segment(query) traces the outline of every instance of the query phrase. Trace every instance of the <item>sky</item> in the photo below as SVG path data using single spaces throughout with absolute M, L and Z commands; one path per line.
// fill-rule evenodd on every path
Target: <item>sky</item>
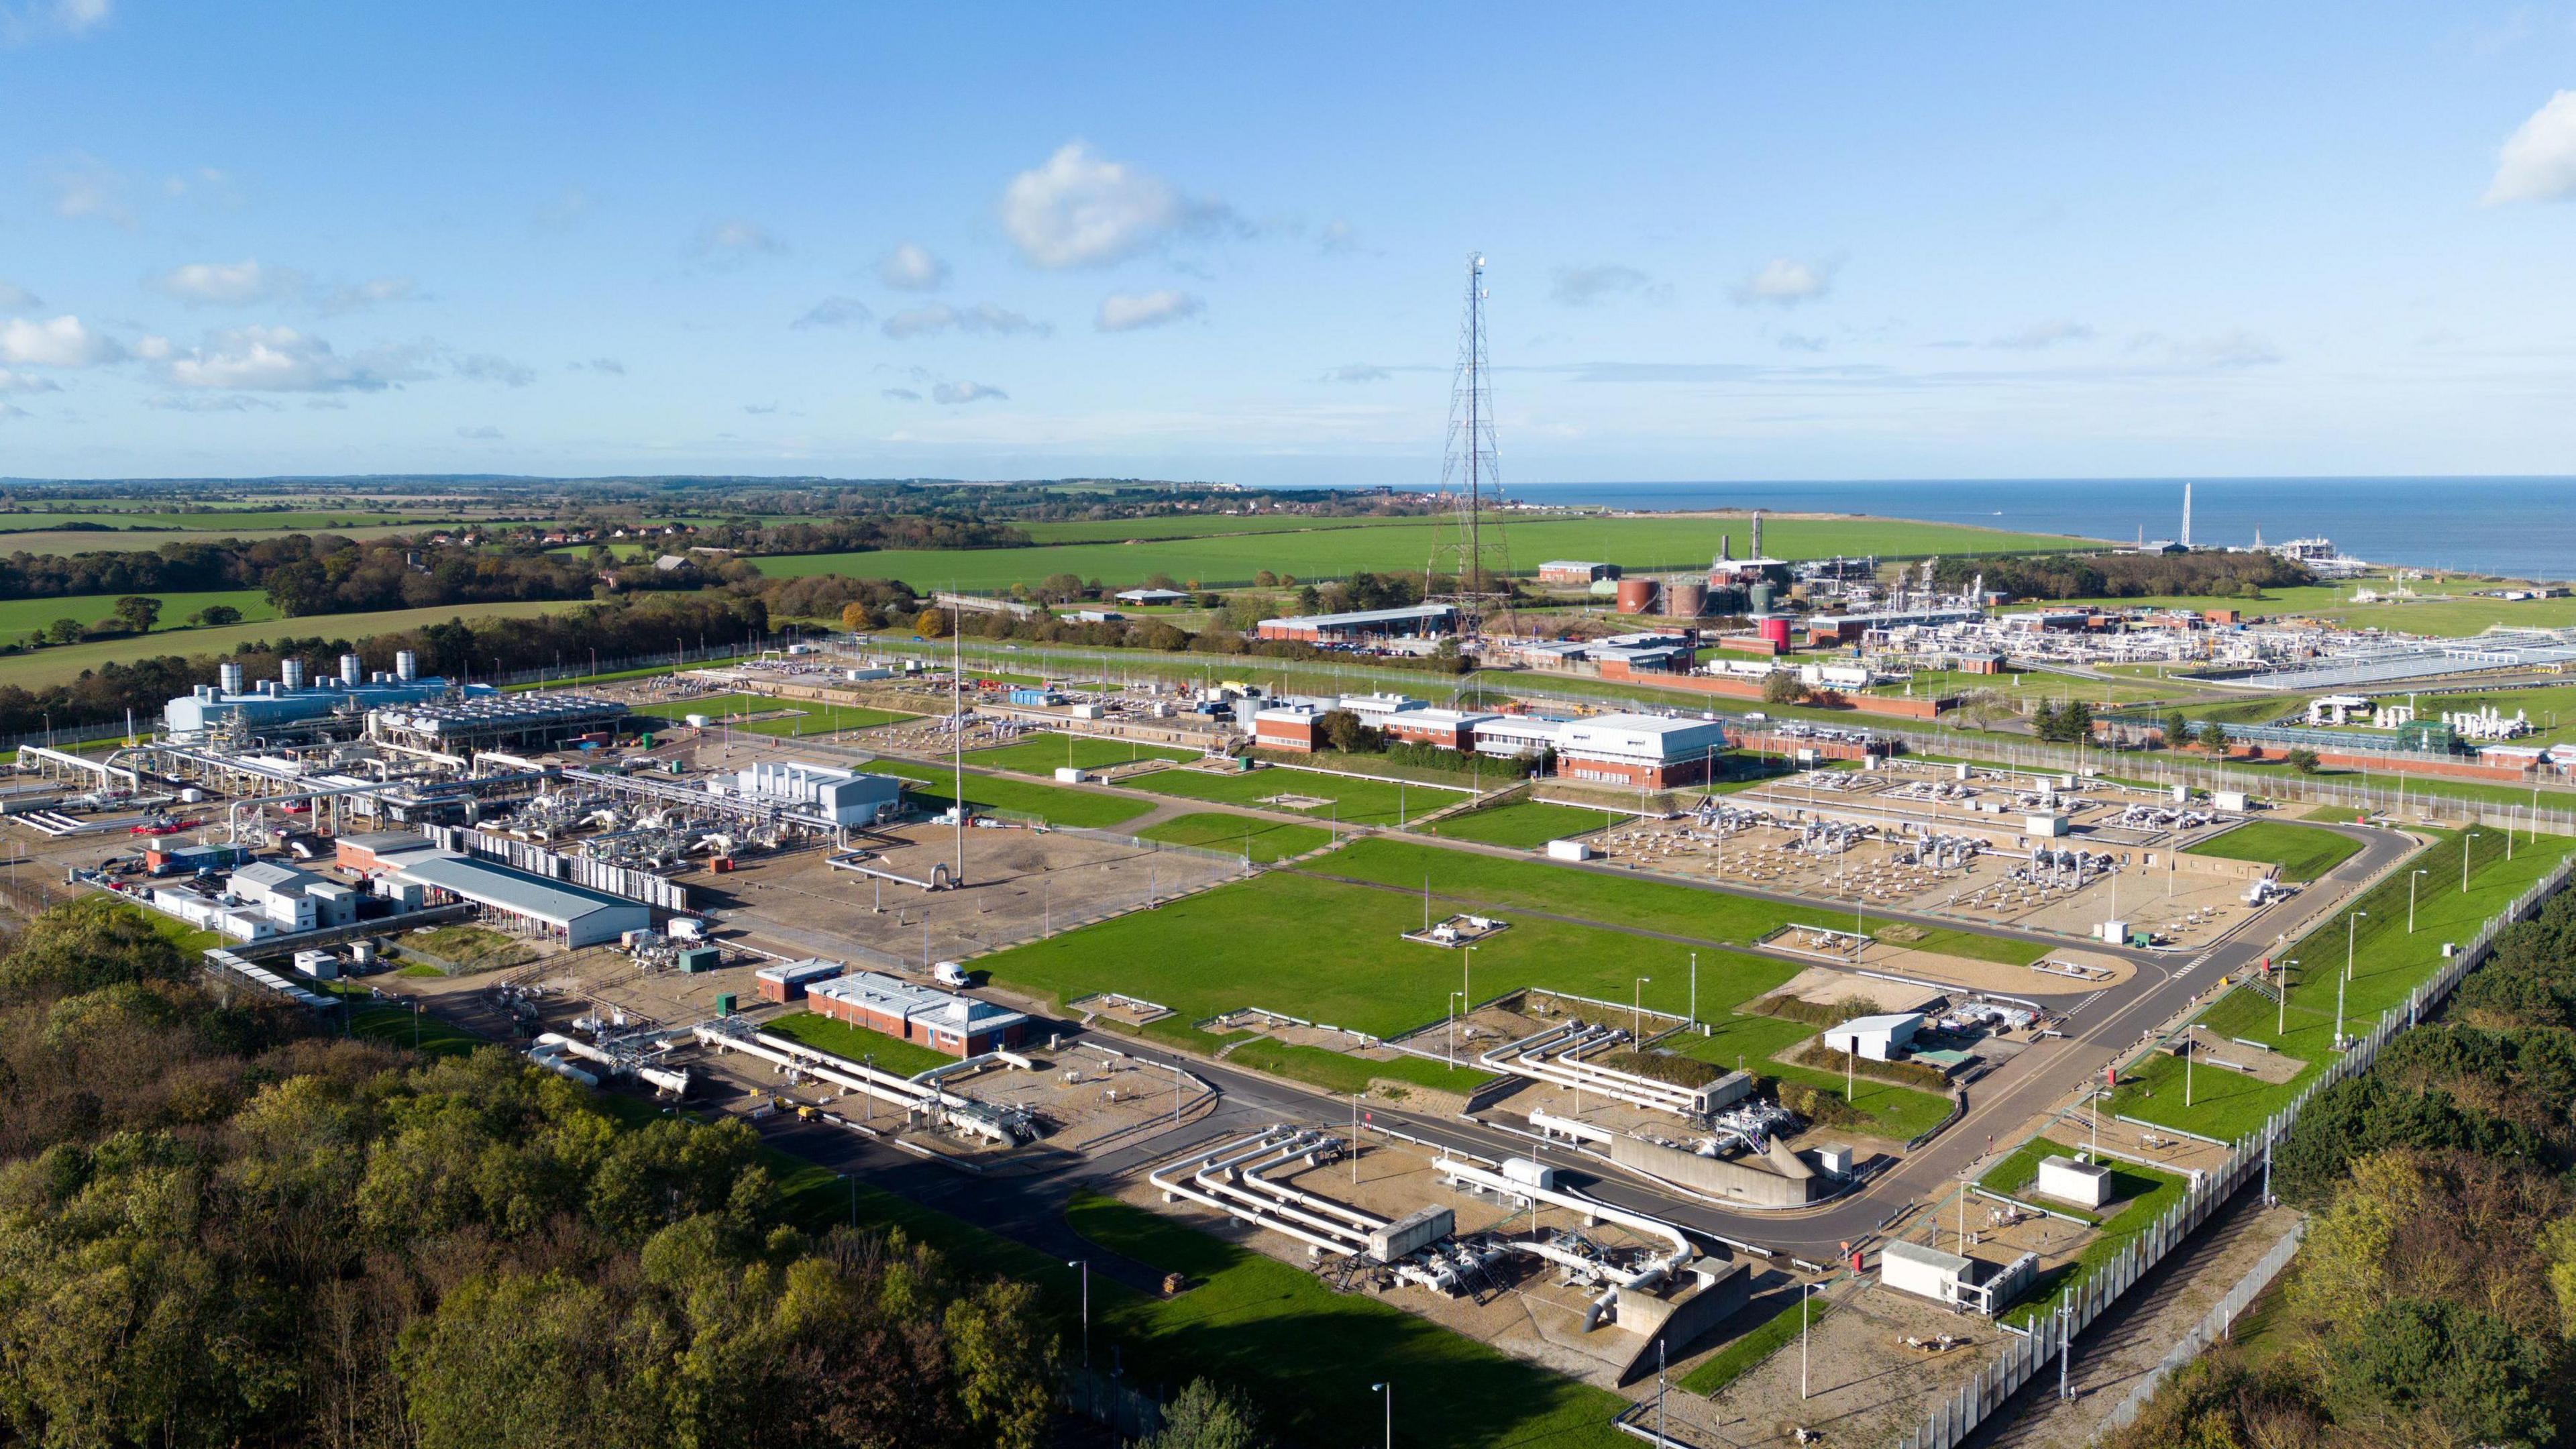
M 1511 481 L 2568 473 L 2576 439 L 2576 6 L 2469 4 L 1206 5 L 183 4 L 152 0 L 0 0 L 0 476 L 114 477 L 439 472 L 1185 478 L 1251 483 L 1428 486 L 1439 482 L 1470 254 L 1484 254 L 1500 468 Z

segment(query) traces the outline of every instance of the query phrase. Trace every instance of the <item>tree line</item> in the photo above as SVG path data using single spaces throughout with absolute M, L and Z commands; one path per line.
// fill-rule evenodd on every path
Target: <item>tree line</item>
M 2266 589 L 2312 585 L 2318 580 L 2305 566 L 2274 554 L 2208 551 L 2173 554 L 2121 553 L 1943 557 L 1936 563 L 1935 578 L 1944 587 L 1960 590 L 1981 576 L 1985 586 L 2017 598 L 2060 599 L 2179 597 L 2259 598 Z
M 2188 1445 L 2307 1449 L 2311 1446 L 2557 1446 L 2576 1443 L 2576 1080 L 2576 899 L 2562 893 L 2529 921 L 2503 930 L 2488 961 L 2462 983 L 2441 1019 L 2395 1038 L 2371 1070 L 2318 1094 L 2274 1155 L 2275 1190 L 2313 1217 L 2306 1241 L 2285 1275 L 2258 1354 L 2224 1346 L 2171 1378 L 2136 1423 L 2106 1440 L 2115 1449 Z

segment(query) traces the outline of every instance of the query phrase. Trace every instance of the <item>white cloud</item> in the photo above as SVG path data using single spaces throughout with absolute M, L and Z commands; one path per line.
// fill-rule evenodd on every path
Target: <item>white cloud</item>
M 71 220 L 102 220 L 130 229 L 137 225 L 135 216 L 123 201 L 124 178 L 87 153 L 74 153 L 48 168 L 43 178 L 54 194 L 53 209 L 56 215 Z
M 2089 325 L 2068 319 L 2059 319 L 2034 323 L 1991 339 L 1985 344 L 1990 348 L 2010 350 L 2041 350 L 2063 343 L 2092 340 L 2096 330 Z
M 932 400 L 942 405 L 959 405 L 986 399 L 1007 400 L 1008 394 L 1001 389 L 976 382 L 940 382 L 931 391 Z
M 2576 91 L 2561 90 L 2517 128 L 2501 148 L 2496 170 L 2483 200 L 2490 205 L 2524 201 L 2552 201 L 2576 199 Z
M 835 295 L 824 298 L 790 325 L 795 328 L 831 327 L 864 325 L 873 320 L 874 313 L 863 301 L 847 296 Z
M 1018 174 L 1008 183 L 1000 203 L 1001 222 L 1026 261 L 1049 270 L 1109 265 L 1147 250 L 1178 230 L 1203 230 L 1238 222 L 1223 203 L 1185 198 L 1163 179 L 1098 155 L 1085 142 L 1073 141 L 1060 148 L 1041 166 Z
M 902 339 L 939 333 L 952 329 L 971 333 L 1001 335 L 1049 335 L 1053 327 L 987 302 L 960 309 L 940 302 L 889 315 L 881 329 L 889 338 Z
M 1109 295 L 1101 302 L 1095 322 L 1098 331 L 1120 332 L 1169 324 L 1199 314 L 1203 309 L 1204 303 L 1195 296 L 1173 289 L 1163 289 L 1141 294 L 1118 293 Z
M 457 376 L 473 380 L 497 382 L 511 388 L 525 387 L 536 379 L 533 369 L 504 357 L 492 354 L 470 354 L 457 359 L 452 367 Z
M 42 299 L 29 291 L 4 281 L 0 281 L 0 310 L 13 312 L 33 309 L 42 306 Z
M 880 260 L 878 270 L 880 278 L 886 286 L 900 290 L 933 291 L 944 285 L 950 273 L 946 263 L 917 244 L 908 241 L 899 245 Z
M 268 303 L 301 294 L 308 283 L 302 273 L 288 269 L 265 266 L 253 258 L 237 263 L 190 263 L 145 279 L 147 288 L 191 304 L 234 306 Z
M 0 393 L 23 392 L 45 392 L 60 391 L 59 385 L 47 378 L 27 373 L 14 372 L 0 368 Z
M 112 0 L 20 0 L 16 3 L 0 4 L 0 46 L 16 46 L 55 36 L 79 37 L 106 23 L 112 17 Z
M 913 389 L 896 387 L 883 389 L 880 396 L 893 401 L 919 402 L 924 398 L 921 393 Z
M 1324 381 L 1336 383 L 1353 384 L 1371 383 L 1386 380 L 1392 375 L 1387 368 L 1365 364 L 1347 364 L 1328 370 L 1323 376 Z
M 1828 342 L 1824 337 L 1790 332 L 1783 332 L 1775 340 L 1781 349 L 1814 353 L 1827 350 Z
M 460 426 L 455 430 L 458 437 L 465 439 L 491 441 L 504 439 L 506 434 L 496 426 L 484 425 L 471 428 Z
M 125 356 L 124 349 L 113 339 L 87 328 L 76 315 L 65 315 L 39 322 L 16 318 L 0 324 L 0 362 L 64 368 L 85 367 L 116 361 Z
M 386 349 L 355 357 L 338 355 L 324 339 L 286 327 L 248 326 L 211 332 L 200 346 L 179 351 L 164 344 L 143 354 L 161 353 L 161 370 L 167 381 L 182 388 L 218 391 L 334 392 L 383 390 L 398 381 L 422 376 L 416 349 Z
M 1561 304 L 1579 307 L 1594 305 L 1617 296 L 1645 294 L 1655 301 L 1669 297 L 1669 288 L 1658 286 L 1641 270 L 1618 264 L 1601 264 L 1587 267 L 1558 267 L 1552 273 L 1551 298 Z
M 316 304 L 325 315 L 337 315 L 382 304 L 412 299 L 416 290 L 415 280 L 409 277 L 388 276 L 337 285 L 318 298 Z
M 721 263 L 739 263 L 759 255 L 774 255 L 786 251 L 784 243 L 758 224 L 744 219 L 736 218 L 712 224 L 701 231 L 691 246 L 691 254 L 701 259 Z
M 162 395 L 144 399 L 144 405 L 159 410 L 198 413 L 264 411 L 278 411 L 280 405 L 267 400 L 237 393 Z
M 608 357 L 596 357 L 585 362 L 577 361 L 569 364 L 569 370 L 578 371 L 588 371 L 605 375 L 624 376 L 627 371 L 625 365 L 617 359 Z
M 1733 298 L 1741 305 L 1769 304 L 1787 307 L 1820 299 L 1830 290 L 1835 263 L 1811 263 L 1777 257 L 1733 289 Z
M 162 183 L 162 193 L 173 199 L 191 196 L 225 209 L 238 209 L 246 203 L 246 198 L 235 178 L 225 170 L 201 165 L 189 172 L 166 176 Z
M 2167 349 L 2176 359 L 2190 365 L 2212 369 L 2232 369 L 2269 365 L 2281 361 L 2281 355 L 2269 342 L 2240 329 L 2206 337 L 2173 342 Z

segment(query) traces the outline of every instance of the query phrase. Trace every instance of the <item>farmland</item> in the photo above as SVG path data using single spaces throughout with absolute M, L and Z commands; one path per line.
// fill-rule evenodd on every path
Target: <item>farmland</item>
M 1208 588 L 1251 584 L 1261 570 L 1306 580 L 1342 578 L 1356 571 L 1419 572 L 1429 554 L 1432 525 L 1428 519 L 1405 519 L 1360 526 L 1252 531 L 1143 542 L 1062 542 L 1028 548 L 936 551 L 906 550 L 759 558 L 764 576 L 787 577 L 827 573 L 902 579 L 920 589 L 997 590 L 1063 573 L 1122 585 L 1160 574 Z M 1552 557 L 1598 558 L 1637 569 L 1703 567 L 1725 542 L 1740 558 L 1751 545 L 1746 518 L 1604 517 L 1515 522 L 1509 531 L 1515 556 L 1531 562 Z M 1776 556 L 1794 558 L 2053 549 L 2069 540 L 1945 525 L 1869 518 L 1781 519 L 1765 522 L 1765 548 Z M 1118 538 L 1139 537 L 1131 520 Z
M 160 631 L 141 639 L 108 639 L 48 648 L 10 658 L 5 666 L 8 682 L 33 689 L 68 681 L 105 664 L 150 655 L 228 654 L 239 645 L 290 636 L 353 641 L 372 635 L 400 632 L 458 619 L 523 618 L 590 606 L 587 600 L 556 602 L 509 602 L 328 615 L 171 632 Z
M 0 600 L 0 640 L 8 640 L 68 617 L 87 626 L 110 618 L 117 599 L 124 595 L 103 594 Z M 189 592 L 147 592 L 144 596 L 159 599 L 163 607 L 150 639 L 186 629 L 189 616 L 207 607 L 224 606 L 240 610 L 242 623 L 259 623 L 279 617 L 262 589 Z

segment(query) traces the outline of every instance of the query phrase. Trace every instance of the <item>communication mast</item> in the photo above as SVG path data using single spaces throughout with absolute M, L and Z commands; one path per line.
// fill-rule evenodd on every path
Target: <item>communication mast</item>
M 1492 511 L 1501 498 L 1488 372 L 1485 318 L 1484 256 L 1479 252 L 1469 257 L 1467 295 L 1449 417 L 1440 498 L 1442 509 L 1426 574 L 1426 596 L 1456 605 L 1464 617 L 1461 632 L 1480 633 L 1494 626 L 1508 627 L 1511 580 L 1510 562 L 1501 517 Z

